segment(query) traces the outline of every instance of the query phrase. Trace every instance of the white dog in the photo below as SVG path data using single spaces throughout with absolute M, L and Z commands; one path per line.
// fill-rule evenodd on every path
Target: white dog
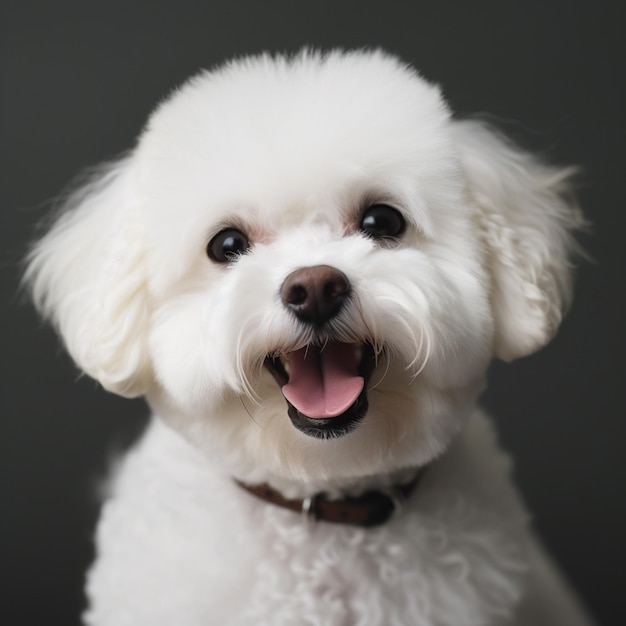
M 79 367 L 115 394 L 146 397 L 156 416 L 144 436 L 114 472 L 97 533 L 98 557 L 88 577 L 87 624 L 100 626 L 315 625 L 408 625 L 449 626 L 508 624 L 571 626 L 589 623 L 531 535 L 523 507 L 510 481 L 509 462 L 499 449 L 487 419 L 475 405 L 492 357 L 510 360 L 533 353 L 551 339 L 569 302 L 572 233 L 582 220 L 566 197 L 568 170 L 550 168 L 515 147 L 480 122 L 453 120 L 438 90 L 395 59 L 382 53 L 304 53 L 294 58 L 262 56 L 237 61 L 191 79 L 155 110 L 136 147 L 76 192 L 48 233 L 33 247 L 26 276 L 39 309 L 53 322 Z

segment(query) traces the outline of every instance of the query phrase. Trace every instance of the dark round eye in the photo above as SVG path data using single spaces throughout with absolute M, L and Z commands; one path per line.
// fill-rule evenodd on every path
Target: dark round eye
M 399 211 L 392 207 L 384 204 L 374 204 L 367 209 L 363 215 L 360 226 L 361 231 L 374 238 L 383 238 L 396 237 L 402 234 L 405 228 L 405 221 Z
M 214 261 L 220 263 L 227 263 L 236 259 L 238 255 L 245 253 L 249 249 L 250 244 L 246 235 L 240 231 L 233 229 L 225 229 L 212 238 L 207 247 L 207 255 Z

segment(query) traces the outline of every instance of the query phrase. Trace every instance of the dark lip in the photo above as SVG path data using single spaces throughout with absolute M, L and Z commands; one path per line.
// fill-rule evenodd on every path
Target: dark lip
M 287 413 L 294 427 L 306 435 L 319 439 L 334 439 L 345 435 L 355 430 L 366 415 L 369 405 L 367 397 L 367 385 L 372 372 L 375 366 L 375 354 L 371 344 L 366 343 L 362 344 L 362 354 L 357 373 L 364 378 L 365 384 L 363 390 L 353 405 L 342 414 L 331 418 L 311 418 L 301 413 L 286 398 Z M 281 388 L 289 381 L 289 377 L 279 358 L 267 355 L 264 364 Z

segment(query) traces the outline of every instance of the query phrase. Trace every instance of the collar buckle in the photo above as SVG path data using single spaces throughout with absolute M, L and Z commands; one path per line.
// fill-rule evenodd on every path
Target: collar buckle
M 302 502 L 301 513 L 305 520 L 310 523 L 316 523 L 318 520 L 318 509 L 317 505 L 319 497 L 319 494 L 313 494 L 315 495 L 303 498 Z

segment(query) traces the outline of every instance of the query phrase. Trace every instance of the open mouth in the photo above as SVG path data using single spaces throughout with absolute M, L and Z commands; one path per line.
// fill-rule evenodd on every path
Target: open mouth
M 278 356 L 268 355 L 265 360 L 265 365 L 280 387 L 287 403 L 288 414 L 295 428 L 310 436 L 324 439 L 340 437 L 354 430 L 364 417 L 368 409 L 367 384 L 375 365 L 375 352 L 369 344 L 357 344 L 328 341 L 320 347 L 312 344 L 293 352 Z

